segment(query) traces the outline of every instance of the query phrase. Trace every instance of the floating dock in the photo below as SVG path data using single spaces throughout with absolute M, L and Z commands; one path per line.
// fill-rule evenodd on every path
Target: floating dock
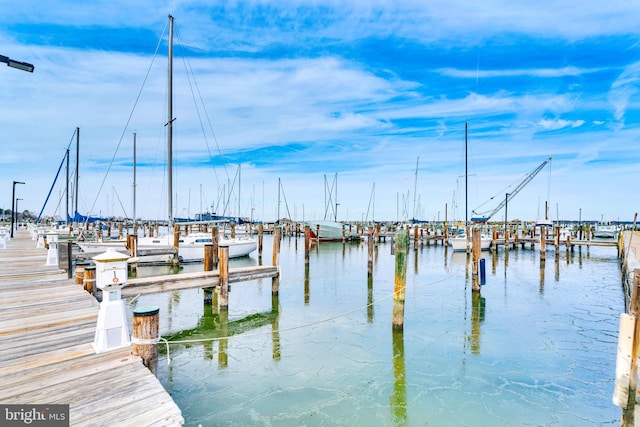
M 0 404 L 38 405 L 43 404 L 69 404 L 69 426 L 98 426 L 107 425 L 130 426 L 177 426 L 185 424 L 181 411 L 151 371 L 144 366 L 139 356 L 132 356 L 130 346 L 96 354 L 92 345 L 96 328 L 99 306 L 94 297 L 56 266 L 46 266 L 47 254 L 45 249 L 37 248 L 27 231 L 19 229 L 4 249 L 0 249 L 0 385 Z

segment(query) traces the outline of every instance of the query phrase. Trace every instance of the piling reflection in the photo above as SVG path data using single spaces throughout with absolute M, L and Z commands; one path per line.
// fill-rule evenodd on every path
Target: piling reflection
M 392 360 L 394 377 L 393 390 L 390 400 L 390 406 L 395 426 L 407 426 L 407 413 L 406 378 L 404 352 L 404 338 L 402 330 L 392 330 L 392 350 L 393 356 Z
M 476 355 L 480 354 L 480 347 L 481 323 L 485 321 L 486 303 L 486 299 L 482 297 L 480 292 L 472 292 L 472 301 L 471 324 L 471 332 L 468 338 L 471 351 L 471 353 Z
M 272 358 L 275 360 L 280 360 L 281 356 L 281 350 L 279 330 L 279 300 L 278 295 L 272 295 L 272 300 L 271 313 L 276 313 L 276 315 L 272 317 L 271 323 L 272 329 Z
M 373 277 L 372 275 L 368 275 L 367 294 L 367 319 L 368 323 L 373 323 L 374 312 L 373 295 Z
M 498 261 L 498 256 L 497 251 L 492 251 L 492 275 L 496 276 Z
M 164 336 L 169 341 L 175 341 L 194 340 L 189 345 L 203 345 L 205 359 L 213 360 L 214 343 L 217 342 L 218 363 L 220 367 L 226 367 L 228 363 L 228 338 L 270 325 L 272 329 L 272 337 L 273 359 L 280 359 L 279 312 L 278 295 L 272 295 L 272 306 L 270 311 L 252 314 L 229 322 L 229 310 L 219 310 L 217 292 L 212 292 L 211 297 L 211 303 L 207 303 L 206 296 L 203 308 L 203 313 L 195 327 Z M 166 351 L 161 345 L 159 351 Z
M 545 280 L 545 261 L 541 259 L 540 264 L 540 275 L 539 290 L 539 294 L 542 295 L 544 294 Z
M 309 264 L 305 264 L 304 285 L 304 304 L 308 306 L 310 299 L 310 268 Z

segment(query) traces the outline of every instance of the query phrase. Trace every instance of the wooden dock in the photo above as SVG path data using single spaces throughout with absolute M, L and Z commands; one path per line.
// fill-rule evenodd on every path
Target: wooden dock
M 129 347 L 96 354 L 92 346 L 99 308 L 97 301 L 63 271 L 54 266 L 46 266 L 46 250 L 37 248 L 26 231 L 18 230 L 5 249 L 0 249 L 0 385 L 0 404 L 69 404 L 70 426 L 175 426 L 185 424 L 181 411 L 154 375 L 142 364 L 140 357 L 131 355 Z

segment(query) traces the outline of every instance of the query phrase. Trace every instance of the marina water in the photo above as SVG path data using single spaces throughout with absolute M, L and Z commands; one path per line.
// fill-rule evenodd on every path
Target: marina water
M 281 275 L 279 297 L 271 298 L 271 279 L 231 284 L 228 313 L 207 303 L 202 289 L 143 296 L 130 305 L 160 307 L 160 333 L 165 338 L 183 343 L 159 346 L 158 378 L 182 410 L 187 426 L 588 426 L 619 425 L 622 411 L 612 404 L 619 315 L 625 308 L 616 249 L 608 247 L 576 248 L 574 252 L 547 250 L 547 260 L 541 265 L 538 248 L 481 253 L 486 263 L 486 284 L 478 295 L 471 292 L 471 259 L 465 253 L 454 253 L 442 246 L 409 246 L 404 331 L 391 331 L 395 261 L 390 241 L 375 248 L 372 280 L 367 273 L 368 256 L 366 243 L 322 243 L 311 251 L 309 268 L 305 268 L 303 238 L 283 237 L 280 256 Z M 231 260 L 231 267 L 259 264 L 256 252 L 249 258 Z M 266 235 L 262 263 L 271 264 L 272 237 Z M 141 268 L 139 275 L 167 274 L 163 267 Z M 183 266 L 183 272 L 203 269 L 201 264 Z

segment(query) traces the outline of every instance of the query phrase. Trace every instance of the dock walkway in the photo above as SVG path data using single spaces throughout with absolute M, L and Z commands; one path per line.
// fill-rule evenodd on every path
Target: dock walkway
M 96 354 L 92 346 L 99 308 L 98 302 L 63 271 L 54 266 L 46 266 L 46 249 L 37 249 L 26 230 L 18 230 L 5 249 L 0 249 L 0 385 L 0 404 L 38 405 L 43 404 L 69 404 L 70 426 L 175 426 L 185 424 L 181 411 L 154 375 L 142 364 L 140 357 L 131 355 L 129 347 Z

